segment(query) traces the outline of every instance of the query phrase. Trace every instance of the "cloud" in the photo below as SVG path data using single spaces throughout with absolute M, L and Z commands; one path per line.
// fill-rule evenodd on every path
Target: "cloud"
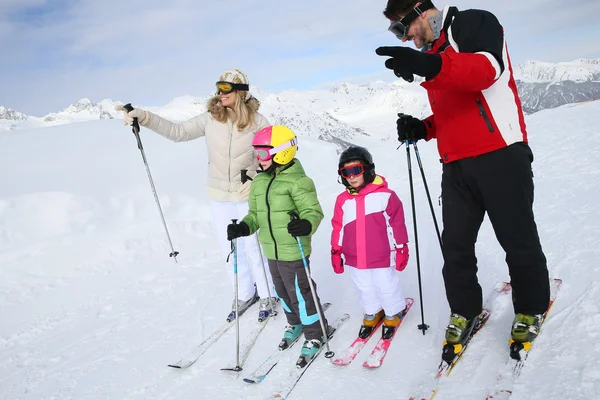
M 358 0 L 308 0 L 292 3 L 273 0 L 231 0 L 227 1 L 189 0 L 130 0 L 126 2 L 113 0 L 13 0 L 0 0 L 0 52 L 3 56 L 0 73 L 0 104 L 31 114 L 40 115 L 63 108 L 81 97 L 88 97 L 95 101 L 108 97 L 119 100 L 161 104 L 183 94 L 205 95 L 211 92 L 215 81 L 223 70 L 236 67 L 247 73 L 252 83 L 267 91 L 308 88 L 327 82 L 385 73 L 381 59 L 373 53 L 376 46 L 399 44 L 387 30 L 387 21 L 382 14 L 386 1 Z M 528 2 L 508 0 L 488 5 L 491 12 L 496 13 L 505 27 L 515 62 L 531 58 L 552 61 L 566 61 L 575 55 L 574 48 L 586 50 L 585 43 L 593 44 L 582 31 L 571 48 L 564 40 L 575 27 L 591 22 L 600 10 L 596 1 L 582 0 L 574 8 L 556 0 L 532 0 Z M 482 7 L 480 0 L 456 1 L 460 9 Z M 551 40 L 561 39 L 559 48 L 551 47 Z

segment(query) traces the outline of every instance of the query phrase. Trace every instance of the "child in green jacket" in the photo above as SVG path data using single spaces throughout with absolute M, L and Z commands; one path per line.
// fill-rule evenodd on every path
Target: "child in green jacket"
M 284 349 L 297 340 L 303 330 L 306 339 L 300 354 L 306 359 L 312 358 L 324 344 L 323 331 L 319 321 L 319 314 L 310 287 L 296 237 L 300 238 L 307 263 L 311 252 L 311 235 L 314 234 L 324 216 L 312 179 L 306 176 L 300 161 L 294 158 L 297 150 L 297 139 L 294 133 L 285 126 L 278 125 L 266 127 L 258 131 L 252 143 L 262 170 L 254 179 L 251 186 L 249 202 L 249 214 L 238 224 L 230 224 L 227 229 L 228 240 L 250 235 L 259 230 L 259 238 L 267 258 L 276 293 L 282 303 L 288 322 L 280 348 Z M 319 309 L 322 310 L 316 291 L 316 284 L 312 281 Z M 290 213 L 297 215 L 297 219 L 291 219 Z M 327 327 L 326 319 L 322 325 Z

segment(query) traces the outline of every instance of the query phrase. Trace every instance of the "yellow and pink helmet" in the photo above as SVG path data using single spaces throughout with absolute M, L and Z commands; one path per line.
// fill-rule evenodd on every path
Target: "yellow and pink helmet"
M 273 125 L 260 129 L 255 135 L 252 144 L 259 160 L 265 161 L 272 158 L 274 162 L 280 165 L 285 165 L 290 163 L 294 158 L 296 154 L 298 146 L 297 145 L 298 141 L 296 136 L 292 130 L 285 126 L 281 125 Z

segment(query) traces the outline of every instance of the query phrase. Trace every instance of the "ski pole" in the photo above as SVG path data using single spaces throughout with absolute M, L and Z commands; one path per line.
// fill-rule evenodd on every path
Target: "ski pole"
M 307 275 L 308 280 L 313 299 L 319 318 L 320 325 L 322 330 L 326 348 L 327 350 L 325 354 L 325 358 L 332 358 L 334 355 L 329 346 L 329 340 L 324 324 L 324 319 L 321 310 L 319 302 L 316 295 L 316 292 L 313 285 L 312 280 L 305 256 L 300 238 L 296 236 L 296 238 L 301 255 L 303 263 L 304 268 Z M 298 214 L 294 211 L 289 211 L 288 213 L 290 216 L 290 220 L 298 219 L 299 218 Z
M 434 210 L 431 198 L 423 168 L 419 151 L 416 142 L 412 142 L 420 170 L 426 193 L 428 200 L 429 205 L 437 235 L 439 244 L 443 256 L 443 249 L 441 236 Z
M 139 133 L 140 129 L 137 117 L 133 119 L 132 130 L 136 138 L 138 146 L 141 152 L 142 157 L 146 168 L 147 173 L 159 212 L 167 237 L 169 244 L 171 248 L 171 252 L 169 256 L 174 258 L 175 262 L 177 262 L 177 256 L 180 252 L 175 251 L 172 243 L 159 200 L 153 180 L 149 167 L 145 154 L 142 143 Z M 126 111 L 129 112 L 133 110 L 133 108 L 130 103 L 123 106 Z
M 238 282 L 237 259 L 237 239 L 232 239 L 231 243 L 233 255 L 234 266 L 235 306 L 236 330 L 236 365 L 232 370 L 237 372 L 243 370 L 240 366 L 240 336 L 238 306 Z M 232 223 L 235 224 L 237 223 L 237 219 L 231 219 Z
M 269 313 L 269 318 L 276 316 L 278 314 L 276 310 L 274 309 L 274 305 L 272 301 L 271 289 L 269 283 L 266 271 L 262 250 L 258 237 L 257 232 L 253 235 L 255 236 L 259 252 L 259 254 L 262 266 L 263 274 L 269 298 L 269 306 L 271 310 L 271 313 Z
M 424 319 L 423 294 L 422 296 L 422 284 L 420 267 L 420 263 L 419 246 L 418 237 L 416 212 L 414 196 L 414 189 L 413 182 L 411 161 L 410 152 L 410 141 L 406 140 L 407 165 L 408 165 L 409 180 L 411 197 L 411 201 L 413 218 L 413 222 L 415 241 L 415 246 L 417 263 L 418 281 L 420 301 L 421 315 L 422 319 L 422 323 L 418 325 L 418 329 L 422 330 L 424 336 L 429 326 L 425 324 Z

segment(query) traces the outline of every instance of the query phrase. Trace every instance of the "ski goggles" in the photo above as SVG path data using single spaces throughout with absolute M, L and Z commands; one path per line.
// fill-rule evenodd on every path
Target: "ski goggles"
M 291 140 L 276 147 L 254 146 L 254 150 L 257 158 L 260 161 L 267 161 L 271 159 L 279 152 L 284 150 L 297 144 L 298 142 L 297 137 Z
M 216 93 L 228 94 L 232 92 L 237 90 L 244 91 L 248 91 L 249 89 L 249 85 L 247 84 L 241 84 L 222 81 L 218 81 L 217 83 L 216 81 Z
M 410 12 L 405 16 L 399 20 L 392 22 L 388 29 L 391 32 L 400 40 L 405 39 L 411 23 L 419 16 L 425 11 L 434 7 L 431 1 L 428 0 L 423 2 L 417 6 Z
M 254 147 L 254 151 L 258 160 L 261 161 L 266 161 L 271 160 L 274 154 L 271 153 L 272 148 L 270 147 Z
M 365 170 L 364 165 L 360 164 L 355 164 L 357 165 L 352 165 L 347 167 L 343 167 L 339 169 L 339 172 L 342 177 L 342 178 L 347 179 L 353 176 L 359 176 L 363 174 L 364 174 Z

